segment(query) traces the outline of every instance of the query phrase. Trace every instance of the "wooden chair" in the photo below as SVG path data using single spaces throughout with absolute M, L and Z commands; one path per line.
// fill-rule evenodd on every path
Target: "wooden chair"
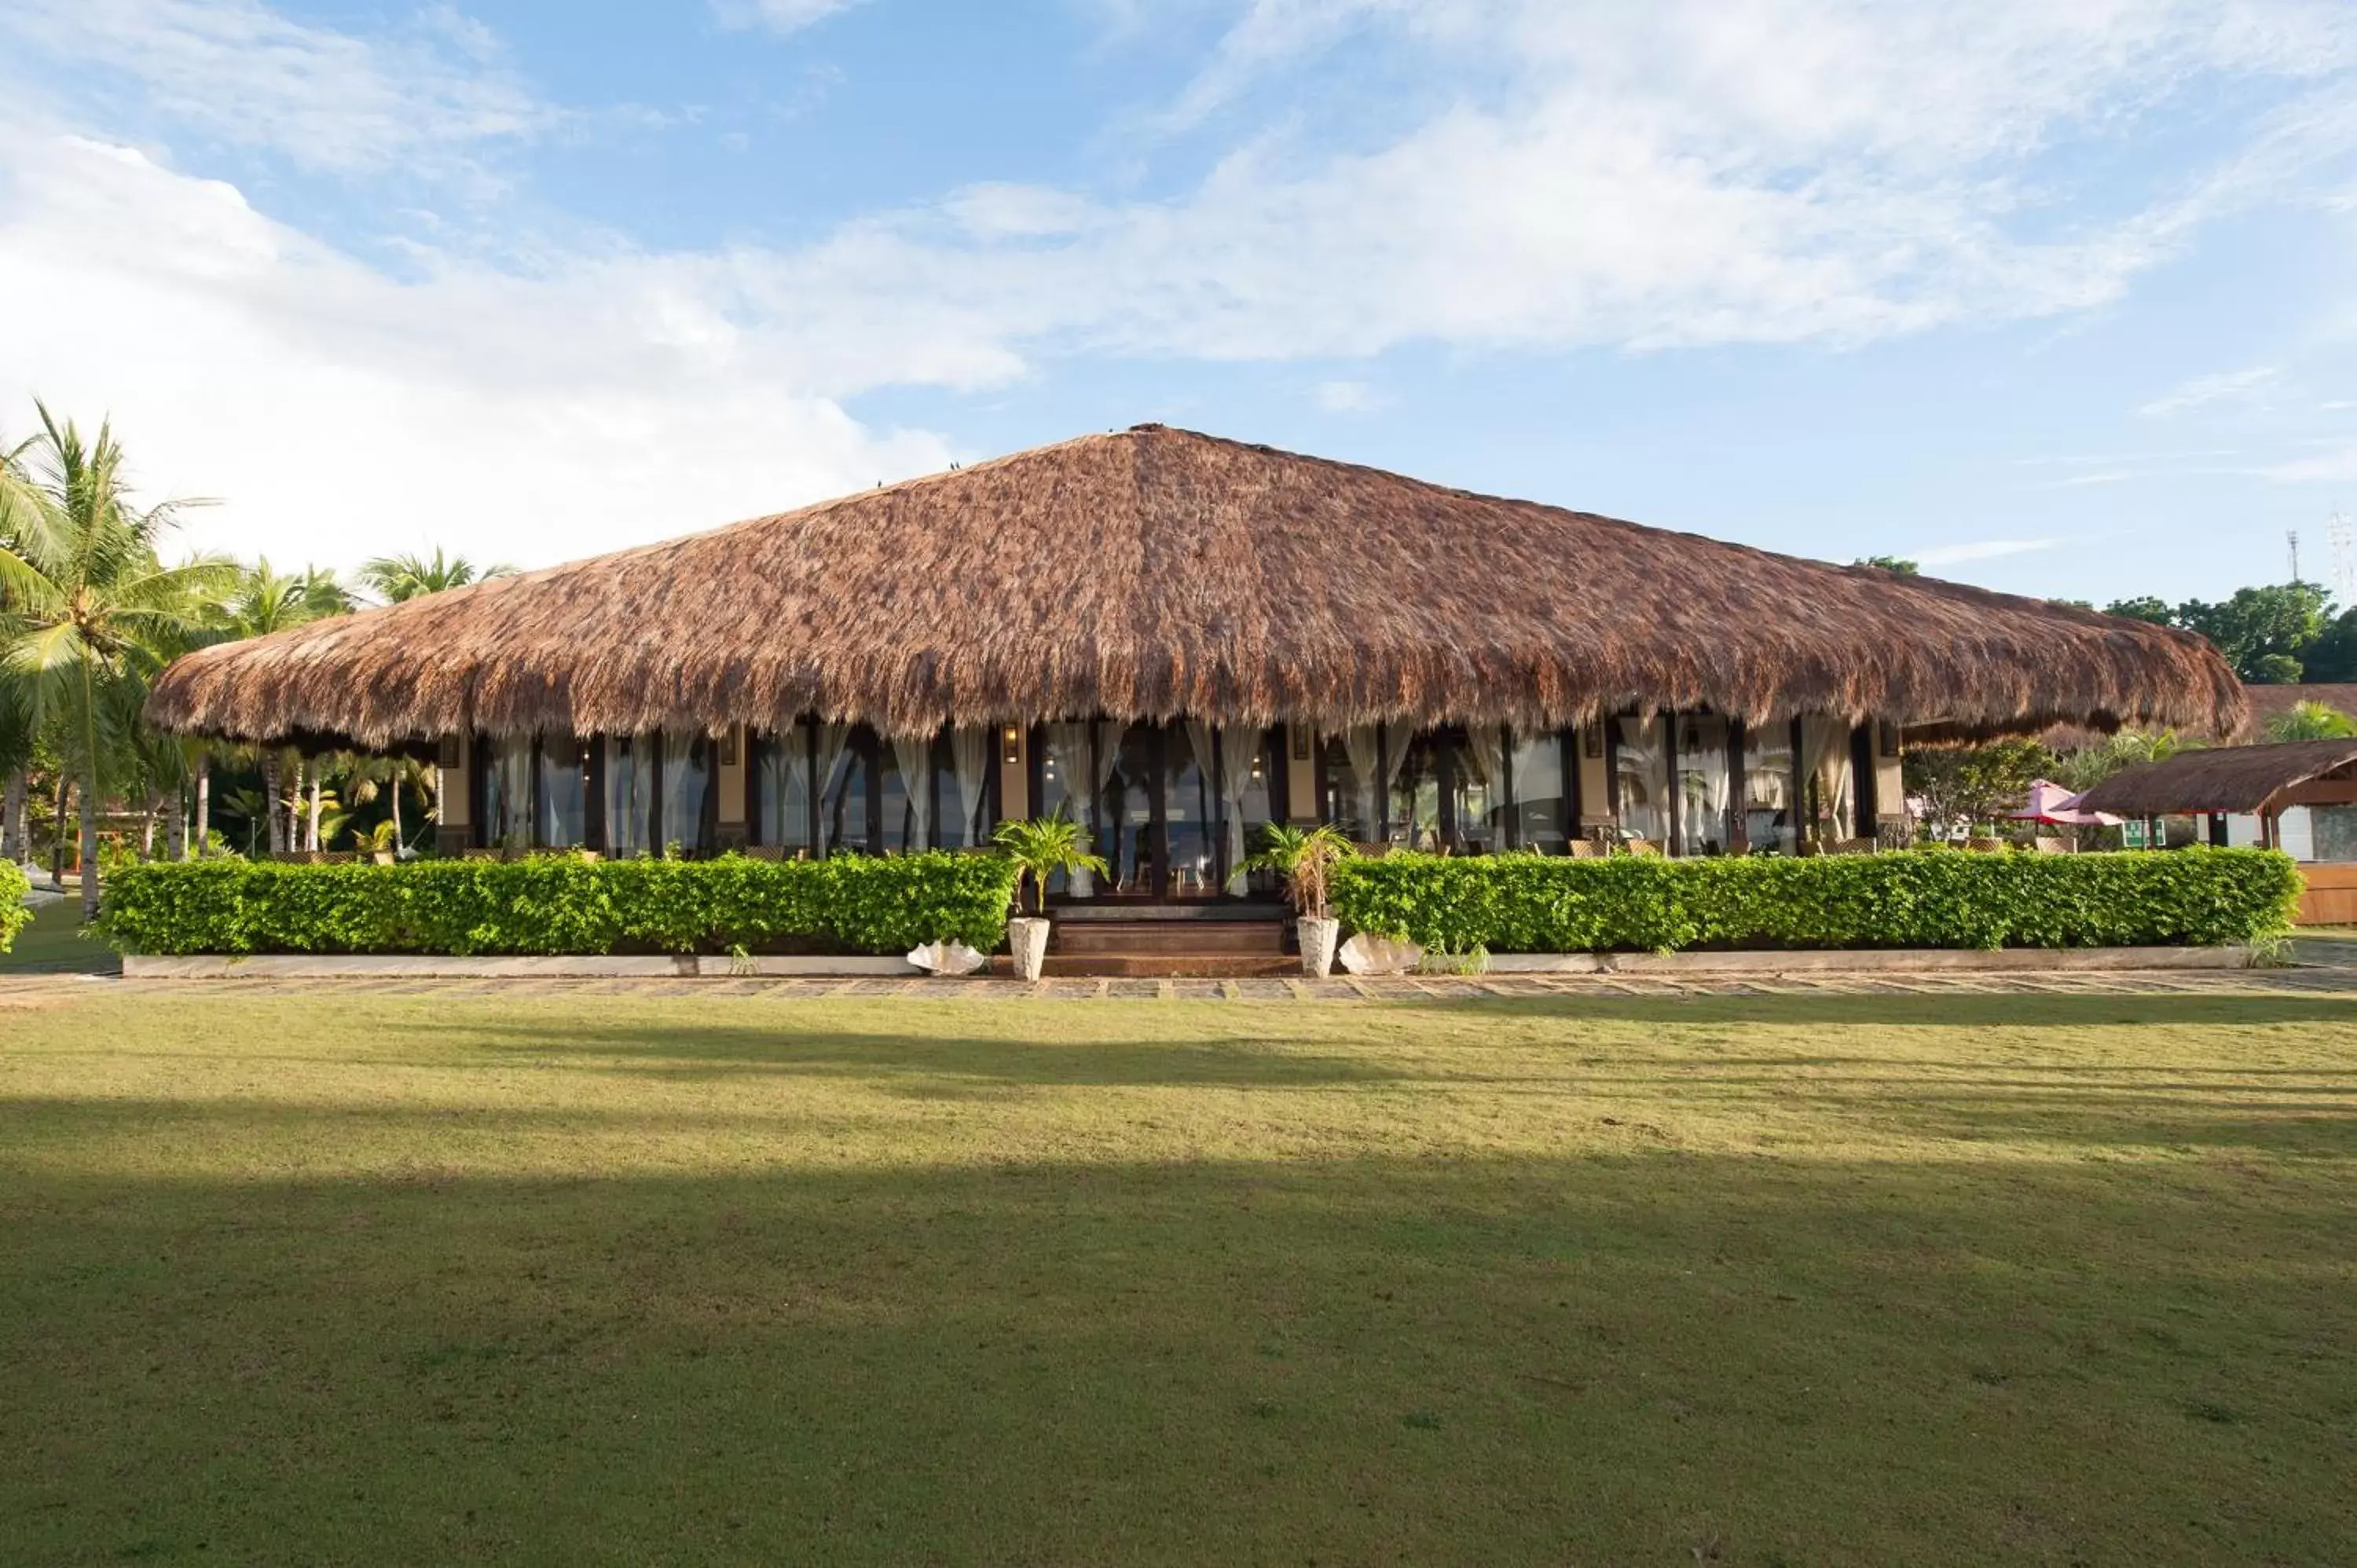
M 1569 841 L 1568 853 L 1572 858 L 1600 858 L 1609 854 L 1609 847 L 1601 842 L 1594 839 L 1581 838 Z
M 2058 854 L 2068 853 L 2071 847 L 2067 840 L 2054 836 L 2038 836 L 2032 840 L 2032 848 L 2038 854 Z
M 1971 838 L 1966 841 L 1965 847 L 1968 851 L 1977 853 L 1995 853 L 2001 852 L 2007 848 L 2006 841 L 1998 838 Z
M 1631 838 L 1626 842 L 1625 847 L 1628 854 L 1638 856 L 1664 857 L 1665 852 L 1662 844 L 1641 838 Z
M 1827 847 L 1825 853 L 1835 855 L 1871 854 L 1878 849 L 1878 841 L 1870 837 L 1853 837 L 1835 841 Z

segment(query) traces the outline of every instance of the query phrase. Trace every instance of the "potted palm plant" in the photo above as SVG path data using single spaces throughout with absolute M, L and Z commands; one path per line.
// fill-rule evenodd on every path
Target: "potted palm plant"
M 1283 878 L 1286 894 L 1297 909 L 1297 930 L 1304 972 L 1320 978 L 1330 972 L 1339 936 L 1339 922 L 1330 917 L 1328 905 L 1329 875 L 1333 865 L 1355 853 L 1350 840 L 1329 823 L 1308 828 L 1273 823 L 1264 830 L 1261 851 L 1247 862 L 1247 870 L 1272 870 Z
M 357 846 L 370 856 L 374 864 L 387 865 L 394 864 L 401 847 L 398 824 L 391 820 L 378 823 L 372 830 L 353 829 L 350 836 Z
M 1016 916 L 1008 921 L 1009 948 L 1017 975 L 1026 982 L 1038 980 L 1043 965 L 1051 924 L 1045 917 L 1045 885 L 1054 874 L 1084 871 L 1100 875 L 1110 875 L 1105 861 L 1088 851 L 1082 828 L 1071 819 L 1061 816 L 1001 823 L 993 837 L 996 847 L 1017 868 Z M 1039 917 L 1023 916 L 1023 892 L 1027 882 L 1036 889 Z

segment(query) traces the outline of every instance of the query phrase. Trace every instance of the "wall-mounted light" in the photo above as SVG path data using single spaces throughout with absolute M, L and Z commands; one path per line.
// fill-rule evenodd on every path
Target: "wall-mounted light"
M 718 749 L 719 766 L 732 768 L 737 766 L 739 757 L 737 731 L 732 726 L 723 732 L 719 739 Z
M 1590 725 L 1582 727 L 1583 755 L 1590 759 L 1602 759 L 1605 755 L 1606 737 L 1601 725 Z
M 1296 761 L 1307 762 L 1310 758 L 1311 733 L 1308 726 L 1297 725 L 1291 726 L 1292 746 L 1292 758 Z
M 1011 724 L 1004 726 L 1002 736 L 1002 762 L 1006 765 L 1012 766 L 1019 764 L 1022 759 L 1021 736 L 1019 727 Z
M 455 735 L 447 735 L 439 737 L 437 744 L 436 764 L 439 768 L 455 769 L 460 766 L 461 755 L 461 738 Z
M 1877 726 L 1879 741 L 1879 756 L 1884 758 L 1896 758 L 1901 755 L 1901 731 L 1899 725 L 1879 723 Z

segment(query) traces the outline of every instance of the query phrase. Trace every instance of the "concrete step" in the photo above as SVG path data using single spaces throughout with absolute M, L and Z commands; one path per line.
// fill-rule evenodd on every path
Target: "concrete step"
M 1282 956 L 1286 947 L 1286 928 L 1280 922 L 1133 921 L 1129 922 L 1089 924 L 1058 922 L 1050 929 L 1050 954 L 1142 953 Z
M 1043 975 L 1060 978 L 1097 976 L 1109 977 L 1223 978 L 1299 975 L 1300 961 L 1294 955 L 1174 953 L 1122 953 L 1050 954 L 1043 961 Z

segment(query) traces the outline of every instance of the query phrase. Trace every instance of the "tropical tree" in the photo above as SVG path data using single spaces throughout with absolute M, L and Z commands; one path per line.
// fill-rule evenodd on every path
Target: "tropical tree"
M 268 635 L 352 609 L 353 597 L 331 572 L 310 566 L 296 574 L 277 574 L 265 556 L 238 572 L 213 616 L 212 628 L 216 640 L 237 640 Z M 286 755 L 283 748 L 264 748 L 260 757 L 264 795 L 270 804 L 266 818 L 268 848 L 274 853 L 292 847 L 296 809 L 281 790 Z M 208 788 L 210 756 L 200 755 L 198 765 L 199 789 Z M 298 756 L 293 796 L 300 798 L 304 762 Z
M 994 845 L 1017 868 L 1017 908 L 1023 908 L 1023 890 L 1027 879 L 1035 886 L 1039 899 L 1033 907 L 1043 910 L 1047 883 L 1056 874 L 1086 871 L 1098 875 L 1111 875 L 1105 861 L 1087 850 L 1084 830 L 1069 817 L 1060 813 L 1054 817 L 1002 822 L 994 834 Z
M 462 555 L 447 557 L 438 545 L 430 561 L 419 554 L 410 553 L 373 558 L 363 564 L 359 573 L 360 581 L 385 603 L 395 603 L 512 574 L 515 568 L 501 563 L 479 568 Z
M 168 501 L 143 510 L 132 504 L 124 452 L 106 423 L 91 441 L 37 403 L 42 430 L 16 458 L 24 477 L 8 490 L 8 547 L 0 550 L 0 685 L 36 731 L 55 725 L 80 796 L 83 913 L 94 918 L 101 896 L 96 832 L 107 774 L 139 704 L 131 699 L 168 659 L 202 638 L 201 607 L 233 572 L 228 563 L 210 556 L 164 566 L 156 550 L 187 503 Z
M 1329 881 L 1332 866 L 1355 854 L 1354 846 L 1340 830 L 1329 824 L 1306 827 L 1272 823 L 1264 829 L 1261 849 L 1245 862 L 1245 871 L 1271 870 L 1282 877 L 1286 894 L 1304 918 L 1326 918 L 1329 901 Z
M 1975 746 L 1907 747 L 1902 763 L 1905 790 L 1910 800 L 1920 801 L 1922 828 L 1943 839 L 1974 823 L 1993 819 L 1999 811 L 2019 806 L 2033 781 L 2057 772 L 2055 757 L 2036 742 L 2016 739 Z
M 2267 737 L 2272 742 L 2357 738 L 2357 719 L 2320 702 L 2304 701 L 2271 719 L 2266 725 Z

